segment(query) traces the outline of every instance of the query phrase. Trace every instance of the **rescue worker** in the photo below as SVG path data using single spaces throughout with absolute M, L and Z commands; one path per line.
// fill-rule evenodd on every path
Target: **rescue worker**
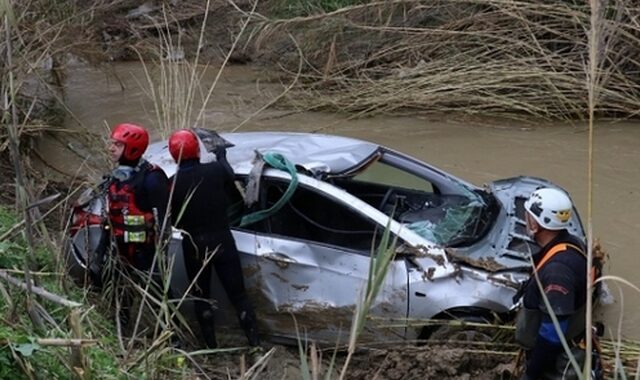
M 196 313 L 206 345 L 210 348 L 217 347 L 214 324 L 214 316 L 210 298 L 211 266 L 215 267 L 216 272 L 224 289 L 236 311 L 240 324 L 251 346 L 259 346 L 259 341 L 254 310 L 246 294 L 239 255 L 230 228 L 227 212 L 229 191 L 235 191 L 233 171 L 226 160 L 226 152 L 223 146 L 215 152 L 217 161 L 209 163 L 200 163 L 200 150 L 199 141 L 194 132 L 184 129 L 173 133 L 169 140 L 169 152 L 178 164 L 177 172 L 171 179 L 173 187 L 171 206 L 172 224 L 182 230 L 183 236 L 182 245 L 186 270 L 190 281 L 198 276 L 193 292 L 198 299 L 195 305 Z M 205 264 L 206 258 L 212 253 L 213 257 Z
M 160 230 L 166 214 L 169 196 L 169 180 L 164 172 L 141 158 L 149 143 L 149 136 L 146 129 L 136 124 L 123 123 L 117 125 L 112 131 L 108 148 L 111 158 L 117 165 L 108 178 L 107 200 L 108 222 L 111 234 L 120 257 L 126 264 L 144 273 L 151 269 L 157 246 L 162 235 Z M 124 290 L 121 301 L 120 322 L 126 326 L 132 301 L 131 291 Z M 137 281 L 147 281 L 138 274 L 125 266 L 125 273 Z M 154 285 L 158 286 L 158 278 L 154 276 Z
M 575 354 L 579 349 L 575 350 L 584 336 L 587 293 L 587 269 L 586 250 L 582 241 L 568 232 L 573 208 L 571 200 L 563 191 L 553 188 L 543 188 L 533 192 L 525 204 L 525 215 L 527 232 L 542 249 L 538 254 L 534 255 L 534 272 L 521 291 L 523 306 L 518 315 L 516 325 L 516 340 L 526 351 L 526 367 L 522 380 L 553 379 L 578 379 L 563 348 L 560 337 L 549 314 L 554 313 L 558 321 L 560 329 Z M 546 307 L 543 294 L 550 306 L 550 310 Z M 584 348 L 580 359 L 584 364 Z M 536 280 L 537 274 L 541 287 Z

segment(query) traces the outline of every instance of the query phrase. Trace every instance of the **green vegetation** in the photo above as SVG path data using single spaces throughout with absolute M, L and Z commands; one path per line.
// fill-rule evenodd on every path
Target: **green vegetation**
M 67 379 L 72 371 L 70 350 L 66 343 L 75 336 L 68 325 L 70 316 L 69 309 L 48 300 L 38 300 L 38 311 L 44 319 L 44 325 L 38 328 L 33 325 L 24 309 L 26 299 L 24 290 L 0 280 L 0 365 L 0 378 L 32 378 L 36 373 L 38 378 L 57 379 Z M 115 340 L 105 333 L 112 324 L 107 315 L 89 304 L 85 291 L 74 284 L 65 280 L 64 274 L 51 271 L 56 265 L 58 254 L 38 246 L 37 264 L 33 274 L 39 287 L 55 294 L 64 294 L 65 298 L 84 304 L 81 308 L 81 330 L 85 332 L 83 338 L 96 342 L 84 349 L 87 365 L 83 371 L 95 373 L 99 371 L 101 378 L 118 378 L 122 377 L 118 367 L 118 361 L 113 353 L 117 347 Z M 4 241 L 0 243 L 0 270 L 14 278 L 21 280 L 21 272 L 15 268 L 21 267 L 26 250 L 26 242 L 18 236 L 13 242 Z M 0 234 L 6 231 L 18 221 L 15 215 L 5 208 L 0 206 Z

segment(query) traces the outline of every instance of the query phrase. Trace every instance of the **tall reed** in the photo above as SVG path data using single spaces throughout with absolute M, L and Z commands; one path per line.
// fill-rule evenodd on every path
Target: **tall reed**
M 385 280 L 390 264 L 395 256 L 396 238 L 391 239 L 390 224 L 388 224 L 383 233 L 377 248 L 372 241 L 372 246 L 370 264 L 366 285 L 363 289 L 362 298 L 356 303 L 356 307 L 353 318 L 347 352 L 347 357 L 340 373 L 340 379 L 344 379 L 347 374 L 347 370 L 351 359 L 357 347 L 357 340 L 365 325 L 367 316 Z
M 538 119 L 586 120 L 588 115 L 588 93 L 583 73 L 589 59 L 588 35 L 582 31 L 590 30 L 590 9 L 588 4 L 558 0 L 542 3 L 536 1 L 508 2 L 490 0 L 446 1 L 397 0 L 357 5 L 322 14 L 286 19 L 255 19 L 260 31 L 254 40 L 256 48 L 264 55 L 275 59 L 291 73 L 295 71 L 296 62 L 271 55 L 268 48 L 275 40 L 293 53 L 296 47 L 286 41 L 289 34 L 302 43 L 305 65 L 298 85 L 286 100 L 288 104 L 302 109 L 347 112 L 361 117 L 393 113 L 448 113 L 513 117 L 523 120 Z M 600 21 L 602 29 L 609 31 L 605 41 L 609 55 L 600 61 L 599 100 L 594 109 L 595 114 L 610 117 L 637 116 L 640 105 L 640 84 L 634 74 L 640 67 L 636 57 L 640 39 L 640 27 L 634 17 L 638 10 L 636 3 L 619 1 L 610 6 Z

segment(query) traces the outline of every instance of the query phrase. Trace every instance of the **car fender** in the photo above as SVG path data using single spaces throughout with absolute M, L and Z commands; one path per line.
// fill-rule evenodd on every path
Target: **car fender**
M 513 300 L 520 278 L 516 279 L 493 275 L 487 272 L 466 268 L 459 268 L 455 275 L 427 279 L 418 271 L 409 271 L 409 320 L 433 318 L 449 310 L 456 309 L 484 310 L 501 314 L 509 312 L 513 304 Z M 415 336 L 419 335 L 421 328 L 414 331 Z M 513 280 L 511 284 L 504 284 L 509 280 Z

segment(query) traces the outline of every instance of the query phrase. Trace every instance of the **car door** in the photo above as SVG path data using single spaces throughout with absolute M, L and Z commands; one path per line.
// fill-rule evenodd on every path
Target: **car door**
M 258 317 L 269 334 L 285 338 L 296 338 L 296 322 L 300 335 L 317 340 L 330 342 L 347 341 L 355 306 L 360 298 L 367 281 L 370 262 L 371 247 L 377 244 L 384 228 L 366 216 L 367 205 L 346 193 L 334 188 L 335 192 L 328 193 L 321 191 L 327 184 L 305 177 L 299 186 L 283 207 L 268 218 L 261 228 L 256 228 L 257 292 L 253 297 L 258 313 Z M 380 293 L 373 306 L 361 339 L 399 339 L 405 336 L 405 327 L 388 327 L 390 319 L 406 318 L 408 306 L 407 301 L 407 270 L 404 260 L 399 259 L 392 262 Z M 269 208 L 282 196 L 288 184 L 282 180 L 265 179 L 260 203 L 264 209 Z

